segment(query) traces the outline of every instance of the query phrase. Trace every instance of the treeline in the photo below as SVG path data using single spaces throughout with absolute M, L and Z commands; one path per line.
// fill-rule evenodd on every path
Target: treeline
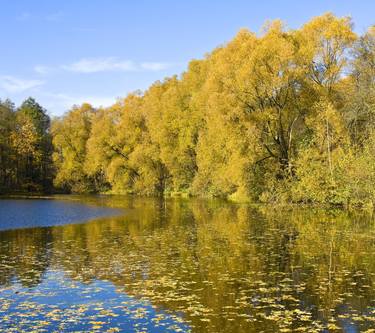
M 354 34 L 350 18 L 338 18 L 330 13 L 311 20 L 298 30 L 289 30 L 279 21 L 270 22 L 259 36 L 242 29 L 233 40 L 209 53 L 204 59 L 191 61 L 186 72 L 153 84 L 146 92 L 132 93 L 109 108 L 95 109 L 88 104 L 73 107 L 68 113 L 53 122 L 52 130 L 54 150 L 55 184 L 58 188 L 74 192 L 103 192 L 154 195 L 173 193 L 194 195 L 228 197 L 233 199 L 267 202 L 299 202 L 364 205 L 372 205 L 375 198 L 375 26 L 361 36 Z
M 54 170 L 52 160 L 52 151 L 53 153 L 52 138 L 50 132 L 50 119 L 45 109 L 38 104 L 33 98 L 27 98 L 18 109 L 10 100 L 0 101 L 0 193 L 21 192 L 47 192 L 52 190 Z

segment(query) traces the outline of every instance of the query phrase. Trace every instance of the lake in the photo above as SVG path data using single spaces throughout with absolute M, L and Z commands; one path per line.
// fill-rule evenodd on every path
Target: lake
M 270 206 L 260 207 L 227 203 L 219 200 L 134 198 L 117 196 L 64 196 L 49 200 L 0 200 L 0 332 L 249 332 L 374 332 L 375 322 L 375 224 L 373 218 L 364 213 L 350 213 L 338 210 L 304 209 L 277 209 Z

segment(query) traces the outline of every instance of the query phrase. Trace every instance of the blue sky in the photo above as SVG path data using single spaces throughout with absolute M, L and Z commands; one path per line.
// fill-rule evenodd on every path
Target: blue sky
M 0 99 L 11 98 L 17 105 L 28 96 L 33 96 L 53 115 L 60 115 L 75 103 L 90 102 L 96 106 L 112 104 L 117 98 L 137 89 L 145 89 L 154 81 L 183 71 L 190 59 L 201 58 L 215 47 L 230 40 L 240 28 L 246 27 L 253 31 L 258 32 L 266 20 L 281 18 L 292 28 L 297 28 L 312 17 L 330 11 L 339 16 L 351 16 L 357 33 L 363 33 L 367 27 L 375 23 L 375 2 L 371 0 L 294 1 L 258 0 L 131 0 L 0 0 L 0 34 L 1 38 L 0 57 Z

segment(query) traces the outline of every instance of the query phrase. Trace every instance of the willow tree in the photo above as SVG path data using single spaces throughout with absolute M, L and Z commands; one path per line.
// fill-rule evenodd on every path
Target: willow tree
M 167 190 L 174 191 L 188 191 L 191 185 L 197 169 L 196 156 L 196 147 L 198 140 L 198 135 L 203 123 L 202 116 L 202 111 L 194 105 L 194 97 L 204 83 L 205 79 L 204 73 L 206 65 L 204 61 L 192 61 L 189 65 L 188 70 L 182 75 L 181 79 L 174 77 L 167 79 L 163 82 L 159 82 L 153 85 L 145 94 L 145 102 L 144 106 L 147 123 L 150 133 L 152 143 L 157 146 L 160 151 L 160 159 L 167 169 L 170 176 L 166 184 Z
M 132 192 L 140 176 L 137 164 L 133 162 L 132 154 L 148 139 L 144 136 L 146 131 L 144 118 L 141 112 L 142 98 L 141 94 L 130 94 L 124 99 L 120 100 L 110 108 L 100 110 L 95 116 L 90 138 L 87 143 L 86 171 L 91 174 L 103 174 L 105 178 L 111 186 L 111 190 L 117 193 L 121 193 Z
M 57 187 L 76 192 L 95 191 L 95 181 L 85 172 L 86 144 L 90 136 L 93 115 L 95 114 L 95 110 L 90 104 L 83 104 L 80 106 L 75 106 L 65 115 L 61 118 L 55 119 L 52 127 L 54 150 L 53 158 L 57 172 L 54 182 Z
M 375 147 L 374 88 L 374 28 L 357 40 L 350 19 L 327 14 L 314 18 L 297 30 L 288 29 L 281 21 L 270 22 L 258 35 L 242 29 L 233 40 L 215 49 L 202 60 L 193 60 L 182 76 L 175 76 L 156 82 L 144 92 L 130 94 L 111 107 L 95 111 L 89 106 L 78 107 L 54 123 L 55 158 L 57 170 L 56 184 L 79 191 L 88 190 L 149 194 L 180 192 L 228 197 L 244 197 L 267 201 L 284 200 L 326 202 L 343 204 L 350 198 L 373 198 L 370 186 L 364 186 L 375 178 L 373 163 L 372 153 Z
M 247 171 L 254 158 L 254 127 L 246 120 L 246 116 L 241 99 L 235 91 L 238 87 L 236 77 L 238 70 L 244 66 L 255 43 L 255 36 L 247 31 L 243 30 L 228 44 L 213 51 L 206 59 L 206 79 L 200 91 L 194 96 L 193 103 L 194 107 L 200 110 L 203 123 L 197 145 L 197 171 L 192 188 L 194 193 L 224 196 L 234 193 L 238 191 L 243 192 L 247 186 Z
M 349 52 L 357 37 L 352 30 L 350 18 L 338 18 L 330 14 L 328 14 L 315 18 L 303 26 L 297 34 L 300 47 L 299 55 L 301 60 L 301 67 L 306 70 L 306 81 L 314 98 L 313 104 L 305 121 L 308 130 L 308 134 L 300 146 L 300 150 L 296 165 L 298 165 L 298 185 L 299 197 L 304 197 L 308 200 L 341 203 L 346 201 L 347 191 L 343 186 L 346 166 L 342 162 L 346 160 L 350 165 L 350 160 L 344 158 L 352 155 L 349 145 L 349 134 L 345 122 L 343 111 L 343 77 L 349 66 Z
M 266 27 L 263 35 L 259 37 L 245 30 L 241 31 L 233 41 L 213 52 L 211 59 L 211 71 L 205 87 L 207 104 L 207 133 L 211 132 L 211 143 L 215 142 L 217 147 L 217 158 L 213 158 L 219 166 L 216 176 L 227 175 L 223 184 L 232 192 L 247 186 L 261 185 L 262 181 L 254 171 L 263 174 L 270 169 L 272 174 L 268 177 L 281 179 L 291 172 L 291 158 L 295 152 L 296 143 L 304 131 L 303 120 L 311 104 L 308 99 L 309 93 L 305 83 L 306 75 L 299 65 L 298 45 L 294 31 L 285 31 L 281 22 L 277 21 Z M 211 146 L 207 141 L 202 149 L 209 150 Z M 203 156 L 202 161 L 207 161 L 206 166 L 214 165 Z M 219 121 L 222 125 L 222 130 L 217 131 Z M 204 155 L 213 156 L 207 151 Z M 236 177 L 242 181 L 233 181 Z

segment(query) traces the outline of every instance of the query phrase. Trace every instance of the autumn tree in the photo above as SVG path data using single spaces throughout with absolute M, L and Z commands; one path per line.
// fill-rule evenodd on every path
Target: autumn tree
M 165 194 L 189 194 L 224 197 L 238 200 L 329 203 L 334 204 L 371 204 L 375 198 L 372 188 L 375 176 L 373 152 L 375 146 L 374 117 L 374 27 L 358 39 L 353 31 L 351 20 L 328 13 L 314 18 L 298 29 L 290 29 L 281 21 L 268 22 L 259 35 L 243 29 L 230 41 L 207 54 L 203 60 L 192 60 L 185 72 L 154 83 L 144 92 L 131 93 L 110 107 L 97 110 L 88 105 L 76 107 L 54 122 L 53 129 L 55 151 L 54 159 L 57 170 L 56 185 L 69 190 L 81 192 L 90 191 L 154 195 Z M 22 132 L 31 141 L 40 132 L 33 116 L 23 123 Z
M 53 158 L 57 172 L 54 182 L 57 187 L 75 192 L 85 192 L 96 191 L 94 179 L 87 174 L 84 167 L 85 163 L 87 149 L 86 144 L 90 136 L 92 124 L 92 119 L 96 111 L 90 104 L 83 104 L 80 106 L 74 106 L 66 115 L 61 118 L 55 119 L 52 127 L 54 150 Z

